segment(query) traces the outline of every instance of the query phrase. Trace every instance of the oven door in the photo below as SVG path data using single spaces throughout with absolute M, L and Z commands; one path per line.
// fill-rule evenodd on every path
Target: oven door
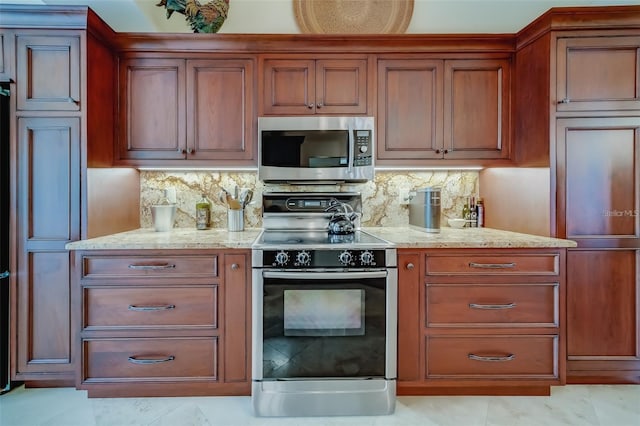
M 254 269 L 253 298 L 253 379 L 260 381 L 320 379 L 369 379 L 373 378 L 396 379 L 397 273 L 395 269 L 361 272 L 350 272 L 274 271 Z

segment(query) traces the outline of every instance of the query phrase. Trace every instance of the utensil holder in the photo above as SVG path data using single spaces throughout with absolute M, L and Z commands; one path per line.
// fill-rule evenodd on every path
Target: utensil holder
M 228 221 L 227 220 L 228 227 L 228 231 L 236 232 L 237 231 L 244 231 L 244 209 L 227 209 L 227 213 Z
M 152 219 L 154 224 L 154 228 L 156 232 L 164 232 L 169 231 L 173 228 L 175 219 L 176 211 L 176 205 L 155 205 L 151 207 Z

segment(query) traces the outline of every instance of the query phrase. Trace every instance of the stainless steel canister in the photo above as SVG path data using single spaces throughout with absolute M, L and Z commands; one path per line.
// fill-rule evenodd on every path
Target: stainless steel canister
M 228 225 L 228 231 L 244 231 L 244 209 L 227 209 Z
M 440 232 L 441 204 L 441 187 L 428 187 L 416 191 L 416 196 L 411 199 L 409 206 L 409 225 L 427 232 L 437 233 Z

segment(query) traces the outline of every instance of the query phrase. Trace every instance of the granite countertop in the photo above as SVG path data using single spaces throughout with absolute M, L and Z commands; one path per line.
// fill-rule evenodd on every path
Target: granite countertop
M 135 230 L 67 243 L 66 248 L 70 250 L 149 249 L 216 249 L 220 248 L 241 249 L 248 249 L 262 230 L 258 228 L 248 229 L 238 232 L 230 232 L 225 228 L 218 228 L 206 230 L 197 230 L 193 228 L 176 228 L 168 232 L 157 232 L 152 228 L 141 228 Z
M 385 240 L 395 244 L 397 248 L 551 248 L 576 247 L 577 243 L 573 241 L 539 236 L 487 228 L 470 228 L 456 229 L 448 227 L 442 227 L 439 233 L 430 233 L 410 227 L 364 227 L 363 230 Z
M 216 249 L 220 248 L 239 249 L 248 249 L 261 232 L 260 228 L 245 229 L 241 232 L 230 232 L 225 228 L 205 230 L 197 230 L 193 228 L 176 228 L 168 232 L 156 232 L 151 228 L 143 228 L 130 231 L 68 243 L 65 247 L 70 250 L 179 249 Z M 429 233 L 409 227 L 364 227 L 363 230 L 392 243 L 398 248 L 542 248 L 577 247 L 574 241 L 538 236 L 486 228 L 473 228 L 455 229 L 443 226 L 440 233 Z

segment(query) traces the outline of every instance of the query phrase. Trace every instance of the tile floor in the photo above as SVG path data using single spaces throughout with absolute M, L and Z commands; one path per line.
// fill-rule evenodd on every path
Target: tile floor
M 0 397 L 0 426 L 113 426 L 139 425 L 160 426 L 250 426 L 257 425 L 298 426 L 386 425 L 401 426 L 548 426 L 640 426 L 640 385 L 610 386 L 569 386 L 552 388 L 551 397 L 399 397 L 395 414 L 388 416 L 366 417 L 263 418 L 253 417 L 249 397 L 136 398 L 118 399 L 87 398 L 86 392 L 68 388 L 46 389 L 30 389 L 18 388 Z

